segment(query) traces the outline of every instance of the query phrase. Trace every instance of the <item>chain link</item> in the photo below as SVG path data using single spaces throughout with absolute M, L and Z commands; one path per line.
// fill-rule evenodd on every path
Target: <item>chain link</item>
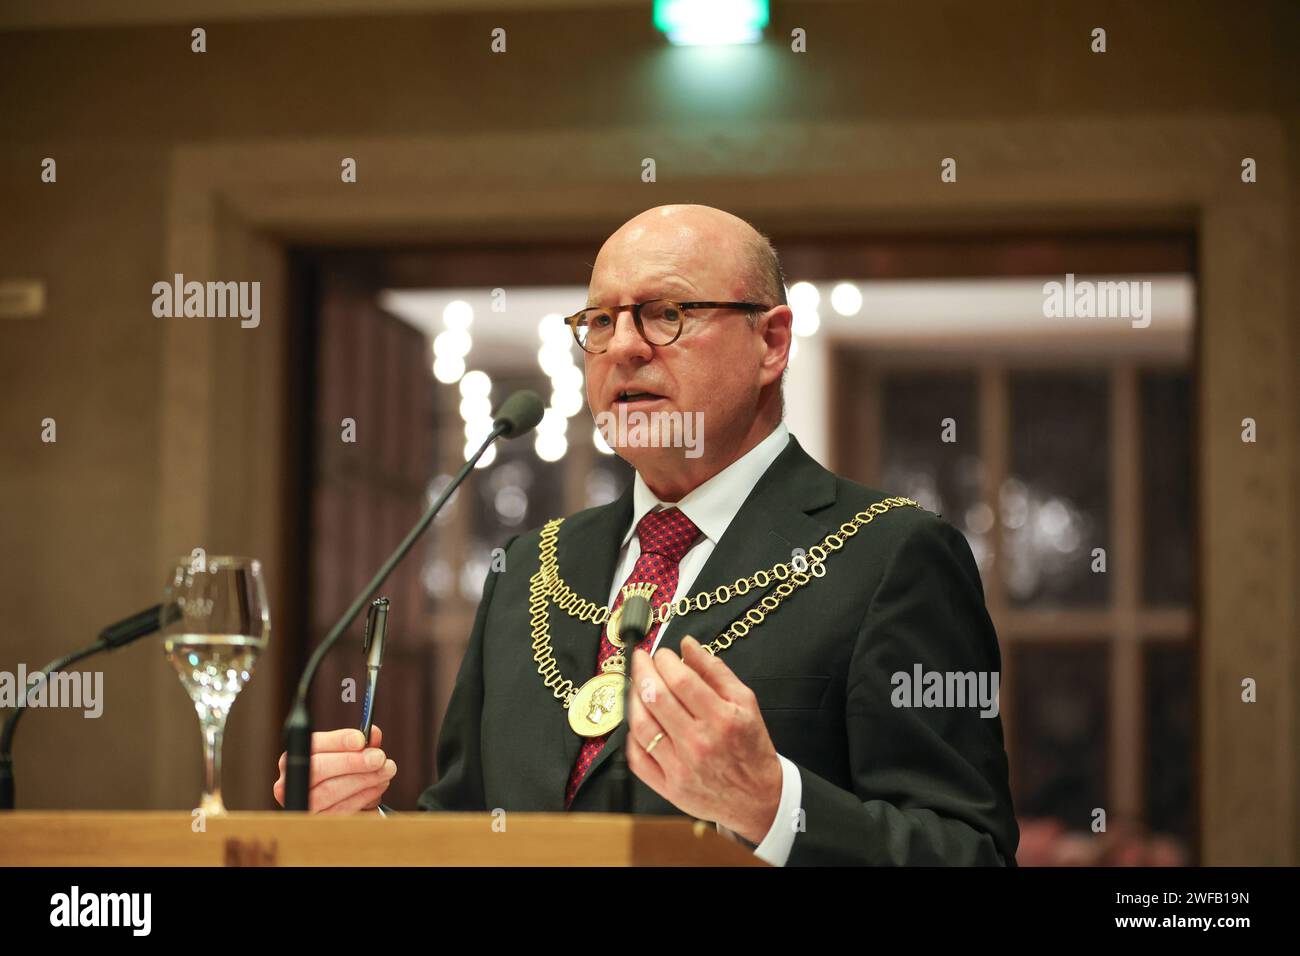
M 787 598 L 815 578 L 824 577 L 828 552 L 836 552 L 863 527 L 893 508 L 906 506 L 920 507 L 916 501 L 903 497 L 892 497 L 873 504 L 808 550 L 802 568 L 783 562 L 738 579 L 731 585 L 702 591 L 694 596 L 661 603 L 653 614 L 659 624 L 695 611 L 701 611 L 746 594 L 755 587 L 765 589 L 775 580 L 777 587 L 749 609 L 704 648 L 715 656 L 759 625 Z M 544 525 L 539 538 L 539 568 L 530 579 L 529 603 L 533 656 L 545 684 L 567 709 L 576 693 L 574 682 L 562 678 L 551 646 L 548 604 L 554 603 L 572 617 L 598 625 L 606 624 L 612 608 L 585 599 L 572 590 L 560 577 L 557 555 L 558 531 L 565 518 L 556 518 Z
M 659 604 L 655 610 L 655 619 L 662 625 L 672 618 L 723 603 L 738 595 L 744 595 L 755 587 L 767 588 L 772 580 L 785 581 L 798 570 L 821 578 L 825 573 L 824 564 L 828 556 L 827 551 L 839 551 L 845 539 L 856 534 L 858 529 L 894 507 L 907 506 L 919 507 L 918 503 L 909 498 L 894 497 L 885 499 L 860 512 L 806 552 L 807 558 L 804 568 L 792 568 L 791 564 L 783 562 L 709 591 L 702 591 L 693 596 Z M 552 601 L 571 616 L 600 625 L 609 619 L 610 608 L 579 597 L 560 577 L 556 555 L 556 541 L 563 518 L 556 518 L 543 527 L 539 547 L 541 570 L 546 580 L 553 583 Z

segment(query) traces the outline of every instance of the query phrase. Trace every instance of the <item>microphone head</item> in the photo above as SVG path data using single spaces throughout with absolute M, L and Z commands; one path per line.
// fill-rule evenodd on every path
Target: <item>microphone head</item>
M 494 427 L 505 425 L 505 429 L 501 433 L 504 437 L 515 438 L 530 431 L 538 425 L 542 419 L 546 407 L 536 392 L 529 390 L 521 390 L 510 395 L 502 404 L 494 417 Z
M 620 639 L 629 651 L 642 641 L 652 626 L 652 609 L 649 600 L 640 595 L 633 595 L 626 598 L 621 606 L 618 634 Z

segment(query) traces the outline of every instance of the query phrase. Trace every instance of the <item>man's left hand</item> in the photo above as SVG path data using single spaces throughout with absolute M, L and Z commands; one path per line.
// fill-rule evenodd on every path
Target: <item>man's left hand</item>
M 709 653 L 690 635 L 682 639 L 682 657 L 662 647 L 652 657 L 640 648 L 633 653 L 632 674 L 635 689 L 629 717 L 628 765 L 638 778 L 666 800 L 690 816 L 719 823 L 754 844 L 762 842 L 776 817 L 782 789 L 782 770 L 753 693 L 720 659 Z M 648 754 L 646 749 L 659 733 L 661 737 Z

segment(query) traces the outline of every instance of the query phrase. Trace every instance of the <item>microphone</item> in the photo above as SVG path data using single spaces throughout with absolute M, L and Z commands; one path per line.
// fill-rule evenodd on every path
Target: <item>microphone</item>
M 17 725 L 28 704 L 29 697 L 50 674 L 62 670 L 70 664 L 103 651 L 116 649 L 147 635 L 157 632 L 182 616 L 178 603 L 172 602 L 166 605 L 159 604 L 108 626 L 103 630 L 95 643 L 51 662 L 34 675 L 38 680 L 37 684 L 22 689 L 22 695 L 16 708 L 7 718 L 0 736 L 0 811 L 13 809 L 15 805 L 15 778 L 13 769 L 12 750 Z
M 178 603 L 172 602 L 165 606 L 159 604 L 108 626 L 100 634 L 99 640 L 111 649 L 116 648 L 139 638 L 158 631 L 181 618 L 182 612 Z
M 651 628 L 653 612 L 650 603 L 644 596 L 637 594 L 626 598 L 621 607 L 619 627 L 619 637 L 624 643 L 624 648 L 629 647 L 629 639 L 634 645 L 642 641 Z
M 494 428 L 502 427 L 501 436 L 508 438 L 517 437 L 530 431 L 541 422 L 545 409 L 543 402 L 537 394 L 530 390 L 523 390 L 514 393 L 507 398 L 498 411 L 494 419 Z
M 509 395 L 494 417 L 493 428 L 476 452 L 470 457 L 438 498 L 407 535 L 333 627 L 310 658 L 299 680 L 293 705 L 284 725 L 286 760 L 284 809 L 292 811 L 306 811 L 308 807 L 312 724 L 307 701 L 312 681 L 324 657 L 352 623 L 370 598 L 409 551 L 490 445 L 500 437 L 518 437 L 534 428 L 544 416 L 544 403 L 534 391 L 524 390 Z
M 631 676 L 633 652 L 651 629 L 653 612 L 649 601 L 641 595 L 634 595 L 625 599 L 621 607 L 618 633 L 626 655 L 625 667 L 628 678 L 626 686 L 623 712 L 627 735 L 623 749 L 615 755 L 622 772 L 622 799 L 625 812 L 631 813 L 633 808 L 634 776 L 627 764 L 627 753 L 631 743 L 630 712 L 635 690 Z

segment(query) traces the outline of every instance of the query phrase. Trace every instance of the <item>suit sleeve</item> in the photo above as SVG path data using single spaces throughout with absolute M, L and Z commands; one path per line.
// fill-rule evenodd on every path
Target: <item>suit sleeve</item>
M 788 865 L 1013 865 L 1019 833 L 1012 810 L 1000 716 L 980 716 L 981 706 L 903 707 L 894 674 L 913 676 L 918 663 L 924 672 L 983 672 L 987 681 L 1001 670 L 995 631 L 986 610 L 978 570 L 962 533 L 938 517 L 923 512 L 897 547 L 882 576 L 857 637 L 847 682 L 845 708 L 852 791 L 845 790 L 800 766 L 803 814 Z
M 417 803 L 418 809 L 433 811 L 482 811 L 486 809 L 484 791 L 481 750 L 481 728 L 484 693 L 483 647 L 488 612 L 500 572 L 488 571 L 471 633 L 440 731 L 436 759 L 438 781 L 423 791 Z M 515 538 L 506 544 L 507 552 Z

